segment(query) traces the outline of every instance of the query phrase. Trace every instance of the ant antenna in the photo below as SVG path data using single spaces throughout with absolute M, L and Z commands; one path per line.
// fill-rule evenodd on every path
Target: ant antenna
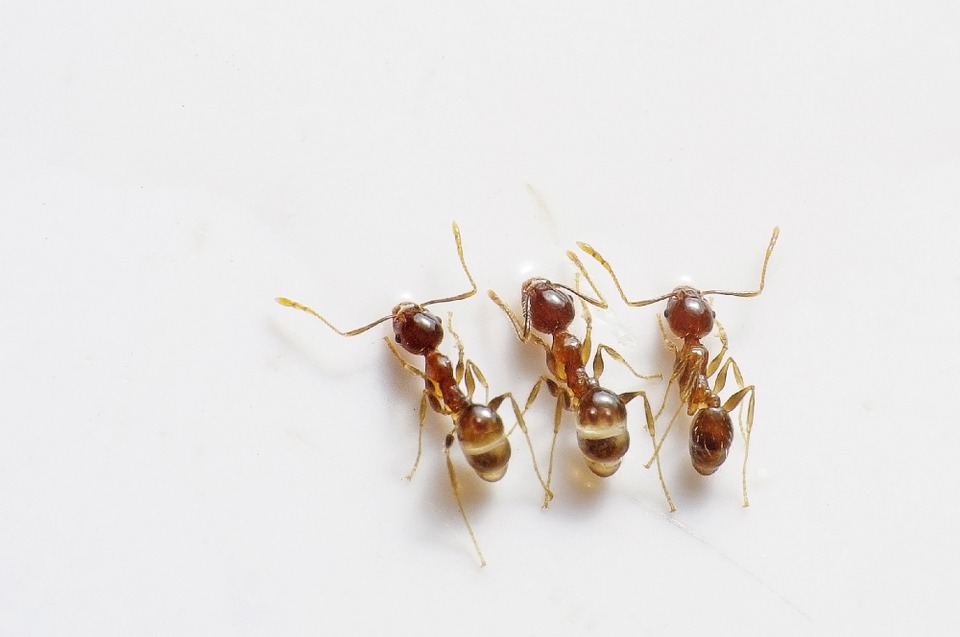
M 584 242 L 576 242 L 580 249 L 590 255 L 604 267 L 611 277 L 623 301 L 630 307 L 643 307 L 670 298 L 675 293 L 671 292 L 654 298 L 637 301 L 632 301 L 628 299 L 611 265 L 596 249 Z M 754 297 L 760 295 L 764 289 L 767 266 L 780 232 L 779 225 L 773 229 L 772 235 L 765 254 L 758 290 L 738 292 L 715 290 L 702 291 L 701 295 L 724 295 L 740 297 Z
M 393 314 L 381 318 L 367 325 L 348 331 L 342 331 L 334 325 L 327 319 L 312 309 L 297 302 L 284 297 L 277 297 L 275 300 L 281 305 L 303 311 L 316 317 L 337 333 L 343 336 L 352 336 L 360 334 L 392 318 Z
M 274 299 L 281 305 L 303 311 L 319 319 L 339 335 L 348 337 L 358 335 L 394 317 L 393 313 L 380 318 L 366 325 L 352 330 L 346 331 L 340 329 L 327 319 L 311 308 L 300 303 L 284 297 L 278 297 Z M 477 286 L 467 267 L 463 253 L 461 237 L 458 225 L 454 220 L 452 227 L 459 258 L 464 271 L 472 286 L 470 291 L 454 296 L 436 299 L 420 304 L 421 308 L 428 305 L 462 300 L 473 296 L 477 291 Z
M 772 231 L 771 238 L 766 251 L 761 273 L 759 288 L 755 291 L 741 292 L 736 292 L 713 290 L 703 291 L 702 295 L 725 295 L 739 297 L 754 297 L 760 295 L 764 289 L 766 272 L 768 263 L 775 245 L 778 239 L 780 230 L 778 225 Z
M 458 225 L 455 221 L 451 224 L 456 244 L 458 256 L 463 269 L 472 287 L 469 291 L 454 296 L 431 300 L 424 303 L 420 304 L 421 308 L 430 305 L 463 300 L 471 297 L 476 294 L 478 288 L 466 264 L 463 252 L 461 237 Z
M 653 298 L 639 301 L 630 301 L 627 297 L 610 263 L 591 246 L 584 242 L 577 242 L 578 247 L 597 261 L 604 267 L 610 275 L 621 297 L 625 304 L 631 307 L 641 307 L 653 304 L 666 299 L 672 296 L 673 292 Z

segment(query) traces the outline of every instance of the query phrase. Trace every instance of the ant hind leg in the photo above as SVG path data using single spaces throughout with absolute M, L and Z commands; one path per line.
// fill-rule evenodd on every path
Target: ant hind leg
M 533 386 L 521 414 L 525 415 L 538 396 L 542 386 L 545 382 L 550 393 L 556 397 L 553 434 L 548 459 L 547 475 L 545 485 L 545 491 L 544 508 L 547 508 L 553 497 L 553 493 L 551 487 L 554 461 L 556 446 L 561 419 L 564 407 L 564 400 L 565 394 L 561 393 L 561 389 L 553 379 L 547 376 L 541 376 Z
M 638 396 L 643 398 L 646 423 L 646 428 L 650 437 L 655 450 L 654 455 L 656 461 L 659 480 L 665 497 L 669 506 L 670 512 L 676 512 L 676 507 L 671 496 L 663 475 L 657 445 L 655 429 L 655 422 L 649 401 L 645 391 L 636 391 L 624 393 L 619 395 L 622 401 L 626 404 Z
M 448 433 L 445 440 L 444 449 L 446 463 L 449 479 L 455 497 L 459 512 L 467 528 L 482 567 L 486 565 L 486 561 L 484 557 L 475 533 L 468 519 L 461 496 L 460 485 L 458 477 L 450 455 L 450 449 L 454 442 L 455 438 L 454 433 Z
M 750 386 L 744 387 L 734 394 L 724 403 L 722 409 L 728 413 L 739 406 L 742 400 L 749 394 L 747 405 L 746 425 L 744 426 L 741 419 L 740 426 L 740 430 L 744 440 L 744 457 L 742 467 L 742 477 L 743 507 L 749 507 L 749 501 L 747 487 L 746 472 L 749 453 L 750 440 L 754 418 L 755 398 L 755 386 Z
M 517 421 L 517 426 L 519 426 L 526 440 L 533 464 L 535 472 L 540 483 L 544 490 L 544 495 L 543 508 L 547 508 L 550 502 L 553 498 L 553 494 L 543 477 L 537 461 L 533 446 L 532 440 L 530 436 L 518 403 L 512 393 L 508 392 L 496 397 L 489 402 L 489 406 L 496 411 L 505 399 L 509 398 Z

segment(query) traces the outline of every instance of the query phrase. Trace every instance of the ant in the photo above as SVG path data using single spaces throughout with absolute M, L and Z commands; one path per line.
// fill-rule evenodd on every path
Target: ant
M 390 314 L 361 327 L 347 331 L 341 330 L 311 308 L 281 296 L 275 300 L 282 305 L 303 311 L 319 319 L 338 334 L 349 337 L 363 333 L 384 322 L 392 319 L 395 342 L 410 354 L 424 356 L 424 371 L 408 363 L 388 337 L 384 338 L 391 351 L 405 370 L 423 379 L 425 384 L 420 403 L 418 448 L 416 460 L 406 478 L 411 480 L 417 469 L 422 452 L 422 437 L 428 403 L 435 412 L 450 416 L 453 421 L 453 430 L 445 436 L 444 450 L 449 478 L 460 514 L 467 528 L 482 566 L 487 564 L 466 513 L 461 496 L 459 480 L 450 456 L 455 434 L 467 461 L 481 479 L 492 483 L 504 477 L 511 454 L 511 446 L 497 410 L 506 399 L 510 400 L 519 425 L 527 440 L 537 477 L 549 495 L 549 490 L 540 473 L 526 426 L 517 402 L 509 391 L 483 403 L 474 402 L 473 397 L 477 381 L 483 386 L 489 399 L 489 386 L 483 374 L 472 360 L 464 360 L 464 349 L 459 336 L 452 328 L 452 314 L 448 314 L 448 328 L 454 336 L 459 353 L 456 367 L 438 349 L 444 334 L 441 320 L 426 308 L 427 306 L 464 300 L 477 294 L 477 286 L 466 264 L 458 225 L 454 221 L 452 228 L 461 265 L 471 285 L 471 289 L 458 295 L 431 300 L 423 303 L 402 302 L 394 307 Z M 466 393 L 459 386 L 465 381 Z
M 569 250 L 567 256 L 577 268 L 575 289 L 543 278 L 530 278 L 522 284 L 521 295 L 522 320 L 513 313 L 492 289 L 487 294 L 509 317 L 519 339 L 523 342 L 532 341 L 544 349 L 550 376 L 542 374 L 531 390 L 524 409 L 524 414 L 536 399 L 544 382 L 556 400 L 554 427 L 543 507 L 547 508 L 552 497 L 550 490 L 556 444 L 563 410 L 575 411 L 577 415 L 577 439 L 588 468 L 597 476 L 608 477 L 617 471 L 630 444 L 627 422 L 626 404 L 638 396 L 643 399 L 648 432 L 654 445 L 656 441 L 654 426 L 655 421 L 646 392 L 640 390 L 617 394 L 601 386 L 599 380 L 604 368 L 604 352 L 627 367 L 637 378 L 648 379 L 661 377 L 641 375 L 618 353 L 607 345 L 599 344 L 593 360 L 592 377 L 585 368 L 590 356 L 592 323 L 587 303 L 602 309 L 609 307 L 580 260 Z M 580 298 L 586 328 L 583 342 L 567 330 L 575 317 L 574 296 Z M 581 273 L 588 282 L 597 298 L 588 297 L 578 290 Z M 675 507 L 664 482 L 658 457 L 657 468 L 671 512 Z M 552 339 L 551 345 L 531 330 L 549 335 Z
M 710 475 L 717 471 L 726 459 L 734 437 L 733 425 L 729 414 L 748 396 L 746 426 L 739 411 L 739 428 L 744 441 L 744 456 L 742 470 L 743 507 L 749 506 L 746 479 L 746 468 L 754 415 L 755 385 L 745 386 L 739 367 L 732 357 L 727 356 L 728 344 L 726 333 L 705 297 L 709 295 L 722 295 L 740 297 L 756 297 L 762 293 L 769 260 L 779 235 L 779 227 L 775 227 L 766 250 L 758 289 L 744 292 L 713 290 L 702 291 L 689 286 L 679 286 L 670 293 L 641 301 L 629 301 L 610 263 L 588 244 L 578 241 L 578 246 L 602 265 L 610 275 L 623 301 L 630 307 L 642 307 L 667 299 L 663 315 L 672 333 L 684 343 L 679 347 L 669 340 L 658 315 L 658 321 L 666 345 L 675 355 L 675 364 L 657 418 L 661 416 L 671 384 L 677 383 L 682 406 L 687 405 L 687 415 L 692 416 L 689 449 L 694 469 L 702 475 Z M 701 340 L 711 333 L 716 322 L 722 348 L 712 360 Z M 724 387 L 731 368 L 739 389 L 722 404 L 719 395 Z M 655 447 L 654 456 L 658 457 L 660 448 L 679 414 L 679 407 Z M 710 389 L 709 380 L 715 375 L 714 387 Z

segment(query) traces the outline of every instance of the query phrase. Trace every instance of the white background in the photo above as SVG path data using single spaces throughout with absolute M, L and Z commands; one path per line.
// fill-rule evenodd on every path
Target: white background
M 960 213 L 960 11 L 950 3 L 618 3 L 407 3 L 392 7 L 343 2 L 106 2 L 9 5 L 0 24 L 0 254 L 3 313 L 0 413 L 0 633 L 7 635 L 240 635 L 401 634 L 524 635 L 930 633 L 954 625 L 958 580 L 957 349 Z M 584 239 L 609 256 L 633 298 L 654 296 L 684 281 L 707 288 L 752 288 L 772 226 L 783 228 L 762 297 L 714 302 L 747 380 L 758 388 L 749 474 L 752 507 L 740 507 L 741 439 L 721 472 L 702 480 L 688 466 L 684 419 L 661 454 L 679 511 L 668 515 L 653 472 L 641 468 L 651 449 L 632 403 L 633 448 L 619 473 L 604 482 L 584 473 L 569 414 L 563 422 L 552 509 L 540 510 L 538 487 L 519 436 L 510 472 L 497 485 L 479 482 L 455 453 L 468 509 L 490 565 L 481 570 L 453 501 L 440 451 L 449 421 L 430 415 L 421 470 L 410 484 L 402 479 L 415 457 L 419 381 L 398 367 L 382 342 L 387 325 L 349 340 L 271 300 L 281 294 L 309 303 L 346 329 L 382 316 L 401 298 L 424 300 L 465 290 L 450 234 L 450 220 L 459 220 L 467 259 L 482 291 L 492 287 L 517 307 L 520 281 L 535 274 L 573 282 L 564 251 Z M 517 342 L 503 314 L 483 294 L 450 306 L 468 351 L 498 392 L 526 394 L 543 367 L 542 353 Z M 669 372 L 672 360 L 660 341 L 653 308 L 627 309 L 595 263 L 589 264 L 612 307 L 595 313 L 596 335 L 645 371 Z M 528 414 L 539 456 L 545 459 L 553 407 L 544 399 Z M 611 364 L 603 382 L 619 392 L 645 386 L 658 398 L 665 385 L 638 383 Z

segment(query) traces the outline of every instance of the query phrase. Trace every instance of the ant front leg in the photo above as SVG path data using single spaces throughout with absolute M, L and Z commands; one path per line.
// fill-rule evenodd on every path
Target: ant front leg
M 508 317 L 516 333 L 518 339 L 522 342 L 526 342 L 532 340 L 543 348 L 549 353 L 550 347 L 542 338 L 526 329 L 524 322 L 519 319 L 493 290 L 488 290 L 488 296 Z
M 436 398 L 430 390 L 425 388 L 422 393 L 419 410 L 418 441 L 415 461 L 411 469 L 405 477 L 407 480 L 411 480 L 417 471 L 422 454 L 422 441 L 428 402 L 432 398 Z M 404 359 L 396 347 L 387 336 L 384 339 L 390 350 L 401 365 L 404 370 L 424 379 L 430 387 L 431 382 L 422 371 L 412 365 Z
M 657 314 L 657 318 L 658 326 L 661 333 L 664 345 L 668 349 L 675 355 L 675 367 L 668 381 L 668 384 L 664 392 L 660 407 L 656 413 L 655 417 L 658 421 L 664 410 L 666 403 L 672 384 L 677 381 L 682 370 L 679 365 L 680 359 L 679 353 L 680 351 L 674 342 L 669 338 L 664 327 L 661 315 Z
M 411 469 L 405 477 L 408 481 L 412 480 L 418 468 L 422 453 L 422 444 L 429 392 L 426 389 L 422 392 L 419 411 L 418 440 L 417 445 L 417 452 L 415 460 Z
M 728 342 L 725 330 L 719 321 L 714 320 L 718 330 L 718 337 L 721 342 L 721 349 L 713 359 L 709 363 L 706 369 L 706 375 L 708 378 L 713 376 L 728 351 Z M 715 393 L 720 390 L 714 389 Z M 741 382 L 741 387 L 743 386 Z
M 489 407 L 496 411 L 501 405 L 504 399 L 509 398 L 514 412 L 517 419 L 517 423 L 525 437 L 531 456 L 535 472 L 540 483 L 544 490 L 544 496 L 543 507 L 547 508 L 550 502 L 553 498 L 553 494 L 547 483 L 542 476 L 530 436 L 521 411 L 517 402 L 512 393 L 508 392 L 496 397 L 488 403 Z

